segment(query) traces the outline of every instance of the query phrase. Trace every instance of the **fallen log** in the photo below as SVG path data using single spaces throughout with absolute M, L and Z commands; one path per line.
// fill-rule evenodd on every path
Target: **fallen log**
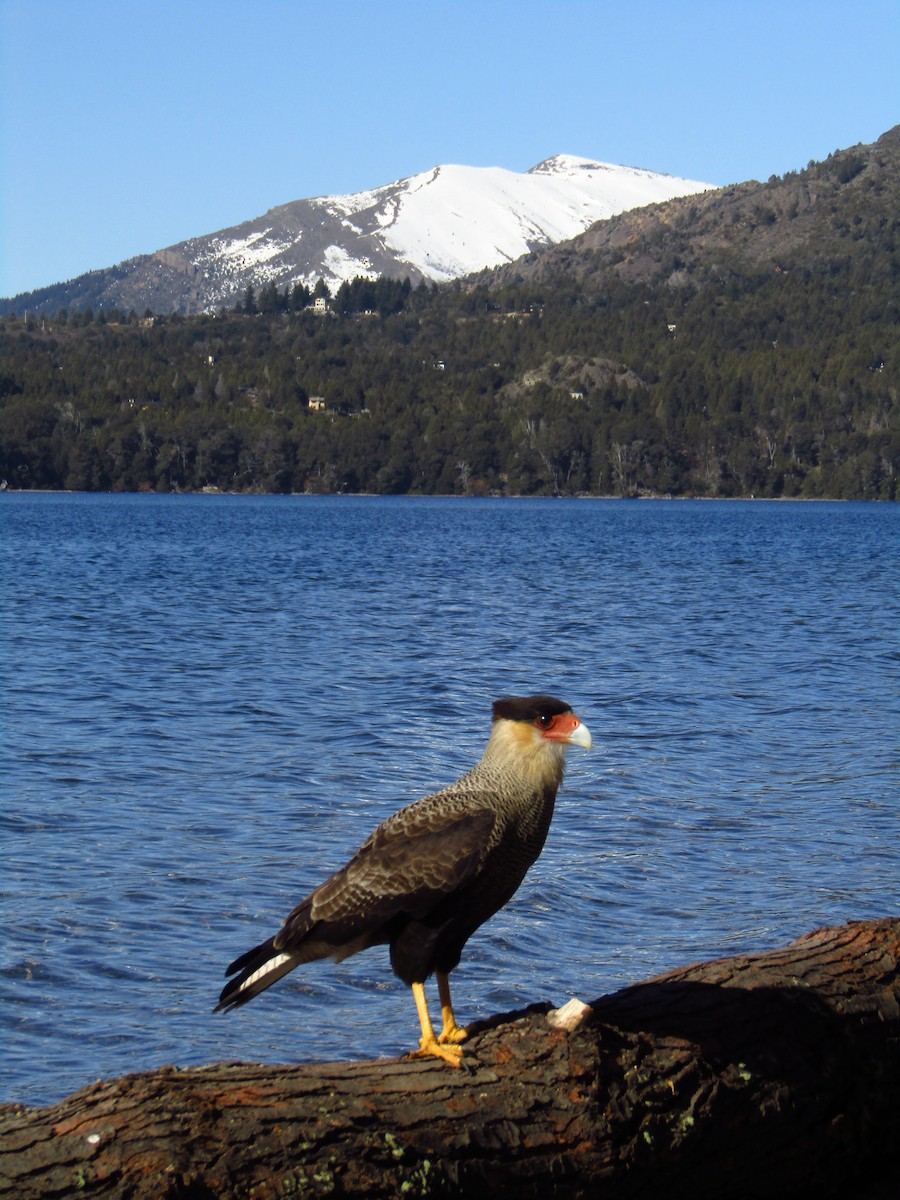
M 96 1083 L 45 1109 L 5 1106 L 0 1114 L 0 1194 L 22 1200 L 77 1196 L 161 1200 L 334 1196 L 636 1197 L 773 1197 L 794 1194 L 866 1197 L 894 1195 L 900 1113 L 900 919 L 881 919 L 816 930 L 783 948 L 687 966 L 584 1005 L 551 1012 L 546 1005 L 493 1019 L 472 1030 L 462 1071 L 434 1059 L 278 1066 L 227 1063 L 182 1070 L 171 1067 Z

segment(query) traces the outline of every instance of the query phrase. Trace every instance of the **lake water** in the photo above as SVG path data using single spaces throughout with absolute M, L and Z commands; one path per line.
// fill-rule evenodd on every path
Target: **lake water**
M 282 916 L 397 806 L 453 779 L 481 754 L 493 697 L 543 690 L 568 699 L 594 733 L 592 752 L 574 750 L 546 850 L 511 903 L 473 938 L 454 977 L 457 1012 L 463 1022 L 539 1000 L 589 999 L 685 961 L 776 946 L 818 925 L 900 912 L 898 626 L 900 508 L 886 505 L 842 504 L 3 494 L 0 500 L 4 562 L 5 717 L 3 830 L 2 1099 L 47 1103 L 94 1079 L 172 1062 L 182 1066 L 220 1060 L 297 1061 L 399 1054 L 415 1045 L 419 1031 L 409 991 L 391 975 L 385 950 L 301 968 L 238 1013 L 211 1014 L 228 961 L 275 930 Z

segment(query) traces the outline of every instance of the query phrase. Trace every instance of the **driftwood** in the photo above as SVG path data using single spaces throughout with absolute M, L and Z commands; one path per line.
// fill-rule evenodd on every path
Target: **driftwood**
M 896 1196 L 900 1126 L 900 919 L 883 919 L 817 930 L 778 950 L 703 963 L 680 969 L 596 1001 L 569 1032 L 543 1006 L 482 1024 L 466 1044 L 466 1069 L 454 1069 L 434 1059 L 277 1067 L 230 1063 L 185 1070 L 167 1068 L 93 1084 L 48 1109 L 3 1108 L 0 1150 L 0 1193 L 21 1200 L 40 1197 L 225 1198 L 323 1196 L 668 1197 Z

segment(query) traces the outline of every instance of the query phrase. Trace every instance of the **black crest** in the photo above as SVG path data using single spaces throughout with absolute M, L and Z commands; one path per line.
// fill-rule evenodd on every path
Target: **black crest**
M 556 698 L 546 695 L 535 695 L 524 697 L 505 697 L 494 702 L 492 708 L 492 720 L 502 719 L 531 722 L 541 717 L 550 717 L 572 711 L 570 705 Z

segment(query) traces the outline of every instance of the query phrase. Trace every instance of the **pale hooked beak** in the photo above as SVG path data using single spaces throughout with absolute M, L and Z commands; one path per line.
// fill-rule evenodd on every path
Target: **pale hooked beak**
M 570 744 L 579 746 L 587 750 L 591 748 L 592 744 L 592 739 L 591 734 L 587 726 L 579 720 L 574 730 L 571 732 L 566 740 Z

